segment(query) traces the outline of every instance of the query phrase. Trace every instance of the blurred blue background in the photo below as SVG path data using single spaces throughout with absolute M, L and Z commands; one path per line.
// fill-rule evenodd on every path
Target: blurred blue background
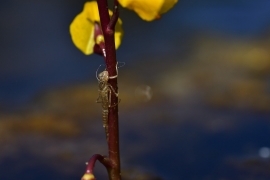
M 120 15 L 125 33 L 123 41 L 117 52 L 117 61 L 126 62 L 125 66 L 119 69 L 119 85 L 121 97 L 120 112 L 122 166 L 128 174 L 143 174 L 149 179 L 269 179 L 270 136 L 270 28 L 270 0 L 228 0 L 216 1 L 182 0 L 158 21 L 144 22 L 135 13 L 121 8 Z M 82 8 L 85 1 L 59 1 L 10 0 L 0 2 L 0 81 L 0 114 L 1 126 L 0 130 L 2 150 L 0 152 L 0 179 L 15 179 L 18 175 L 23 179 L 77 179 L 83 174 L 84 162 L 94 153 L 107 153 L 99 114 L 95 114 L 95 110 L 101 111 L 101 107 L 94 102 L 98 94 L 95 74 L 98 66 L 103 63 L 103 59 L 97 55 L 85 56 L 72 43 L 69 32 L 69 25 Z M 137 89 L 144 92 L 146 86 L 151 87 L 151 99 L 133 93 Z M 104 178 L 102 168 L 98 166 L 100 179 Z

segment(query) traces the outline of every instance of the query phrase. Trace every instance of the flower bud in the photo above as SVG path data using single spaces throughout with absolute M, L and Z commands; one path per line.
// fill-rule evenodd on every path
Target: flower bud
M 93 174 L 91 173 L 86 173 L 86 175 L 85 173 L 81 179 L 82 180 L 95 180 L 95 178 Z

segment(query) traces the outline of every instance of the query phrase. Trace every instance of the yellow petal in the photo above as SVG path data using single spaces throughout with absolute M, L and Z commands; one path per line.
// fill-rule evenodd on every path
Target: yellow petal
M 94 23 L 96 22 L 100 22 L 100 20 L 98 8 L 96 1 L 91 1 L 93 2 L 86 2 L 85 4 L 82 12 L 76 16 L 70 26 L 70 32 L 72 40 L 76 47 L 81 50 L 84 54 L 89 55 L 93 53 L 93 48 L 95 44 L 94 35 Z M 116 49 L 120 46 L 123 34 L 122 26 L 122 22 L 119 18 L 118 20 L 115 29 L 115 43 Z M 111 10 L 109 13 L 112 14 Z
M 161 14 L 165 13 L 175 5 L 178 1 L 179 0 L 118 0 L 119 2 L 122 6 L 131 10 L 133 10 L 143 19 L 147 21 L 151 21 L 160 18 Z
M 93 48 L 95 44 L 94 37 L 94 23 L 89 21 L 87 21 L 87 19 L 84 13 L 79 13 L 81 14 L 77 15 L 73 21 L 70 26 L 70 31 L 72 40 L 76 47 L 81 50 L 84 54 L 88 55 L 93 53 Z
M 163 14 L 170 10 L 178 1 L 179 0 L 164 0 L 164 2 L 162 8 L 161 8 L 159 13 L 162 14 Z
M 93 22 L 100 22 L 100 18 L 99 13 L 98 6 L 96 1 L 92 1 L 90 2 L 86 2 L 84 6 L 83 12 L 81 13 L 85 13 L 87 18 Z
M 123 35 L 124 33 L 122 27 L 122 22 L 120 18 L 119 18 L 116 24 L 115 29 L 115 47 L 117 50 L 120 45 L 123 37 Z

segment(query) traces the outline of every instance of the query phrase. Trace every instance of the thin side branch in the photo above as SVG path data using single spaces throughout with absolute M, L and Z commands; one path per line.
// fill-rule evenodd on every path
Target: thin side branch
M 119 4 L 117 0 L 115 0 L 114 3 L 114 11 L 109 23 L 106 30 L 108 32 L 106 33 L 113 34 L 114 32 L 116 23 L 119 17 Z
M 100 45 L 95 44 L 94 46 L 94 50 L 92 51 L 96 52 L 94 53 L 102 56 L 104 56 L 104 55 L 103 51 L 104 52 L 101 48 Z
M 94 47 L 94 51 L 95 53 L 103 55 L 104 58 L 106 58 L 105 42 L 103 34 L 100 26 L 99 23 L 95 22 L 94 25 L 94 38 L 96 43 Z M 97 47 L 98 46 L 100 47 Z
M 86 169 L 85 174 L 93 174 L 93 172 L 94 166 L 97 160 L 101 162 L 99 163 L 102 163 L 108 170 L 108 168 L 112 168 L 112 164 L 110 160 L 108 160 L 110 159 L 106 157 L 99 154 L 96 154 L 92 156 L 88 162 L 87 165 Z

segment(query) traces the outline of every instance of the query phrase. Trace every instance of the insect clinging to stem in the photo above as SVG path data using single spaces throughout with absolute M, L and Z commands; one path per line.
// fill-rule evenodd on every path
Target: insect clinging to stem
M 99 95 L 96 101 L 97 103 L 101 103 L 102 107 L 102 116 L 103 126 L 105 129 L 106 137 L 108 141 L 108 120 L 109 108 L 112 107 L 116 106 L 117 104 L 111 106 L 111 94 L 114 93 L 118 98 L 118 94 L 114 89 L 108 82 L 109 79 L 112 79 L 117 77 L 117 75 L 112 77 L 109 77 L 108 71 L 105 70 L 99 74 L 97 78 L 99 82 Z

